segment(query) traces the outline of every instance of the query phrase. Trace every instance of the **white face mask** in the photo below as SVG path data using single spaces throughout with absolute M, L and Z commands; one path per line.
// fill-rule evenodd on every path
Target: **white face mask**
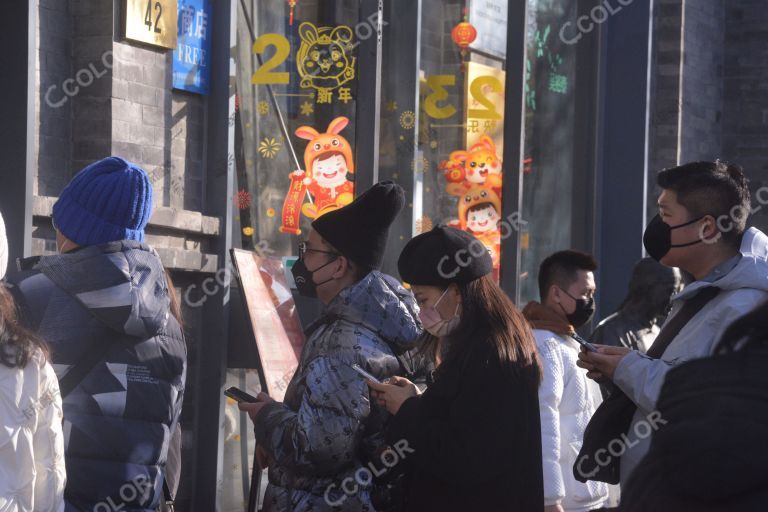
M 427 332 L 436 337 L 440 338 L 448 335 L 455 330 L 460 322 L 459 309 L 459 304 L 457 304 L 454 314 L 451 318 L 446 320 L 442 318 L 436 308 L 447 292 L 447 288 L 433 306 L 424 309 L 419 312 L 419 316 L 424 327 Z

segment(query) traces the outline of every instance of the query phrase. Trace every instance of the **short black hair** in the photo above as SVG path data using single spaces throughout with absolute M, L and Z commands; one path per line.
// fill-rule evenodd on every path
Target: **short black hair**
M 565 250 L 553 254 L 545 259 L 540 265 L 538 278 L 540 295 L 542 302 L 545 300 L 549 289 L 552 285 L 565 289 L 572 285 L 577 279 L 577 274 L 579 270 L 590 271 L 594 272 L 597 268 L 597 263 L 592 255 L 583 252 L 571 250 Z
M 750 210 L 750 192 L 747 179 L 739 166 L 717 160 L 713 162 L 704 161 L 694 162 L 660 171 L 657 176 L 657 185 L 663 189 L 674 191 L 677 195 L 677 201 L 689 211 L 694 219 L 710 215 L 717 220 L 723 217 L 728 218 L 733 224 L 733 229 L 722 233 L 723 239 L 732 245 L 738 245 L 745 230 Z

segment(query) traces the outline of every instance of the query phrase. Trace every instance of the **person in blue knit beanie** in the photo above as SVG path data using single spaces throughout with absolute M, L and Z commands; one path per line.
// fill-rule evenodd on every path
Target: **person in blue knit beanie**
M 146 172 L 138 166 L 118 157 L 112 156 L 91 164 L 76 175 L 66 187 L 53 207 L 53 220 L 57 233 L 57 245 L 61 253 L 70 248 L 103 244 L 114 241 L 125 240 L 144 241 L 144 231 L 152 212 L 152 187 Z
M 152 212 L 152 186 L 146 173 L 140 167 L 114 155 L 91 164 L 77 174 L 62 192 L 52 211 L 59 253 L 20 264 L 25 270 L 8 278 L 27 327 L 49 342 L 54 366 L 58 368 L 64 416 L 66 473 L 65 512 L 111 509 L 111 502 L 134 512 L 156 512 L 165 499 L 171 499 L 178 481 L 166 465 L 180 449 L 180 431 L 178 427 L 185 384 L 187 353 L 178 305 L 172 284 L 156 251 L 144 242 L 144 231 Z

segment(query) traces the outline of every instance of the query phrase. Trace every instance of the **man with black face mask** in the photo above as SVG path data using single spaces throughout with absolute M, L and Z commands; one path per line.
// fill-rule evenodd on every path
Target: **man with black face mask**
M 579 366 L 588 370 L 590 377 L 602 382 L 612 382 L 617 389 L 594 416 L 584 441 L 584 448 L 574 469 L 581 479 L 613 479 L 617 474 L 622 484 L 626 483 L 649 449 L 653 432 L 664 428 L 666 420 L 656 412 L 657 401 L 669 369 L 690 360 L 710 356 L 716 342 L 729 325 L 768 298 L 768 237 L 756 228 L 746 229 L 750 208 L 750 194 L 746 177 L 738 166 L 717 162 L 697 162 L 661 171 L 656 180 L 662 191 L 658 201 L 659 214 L 648 224 L 643 241 L 646 249 L 653 258 L 670 267 L 678 267 L 692 276 L 694 280 L 672 299 L 672 309 L 656 340 L 646 355 L 628 348 L 598 345 L 598 352 L 581 352 Z M 618 447 L 615 442 L 610 455 L 599 460 L 600 444 L 617 433 L 623 439 Z M 626 422 L 606 422 L 602 411 L 620 411 Z
M 352 366 L 358 366 L 382 381 L 395 375 L 403 375 L 410 365 L 403 353 L 412 347 L 421 331 L 414 297 L 395 279 L 378 271 L 382 263 L 389 227 L 404 206 L 404 193 L 401 187 L 391 182 L 383 182 L 375 185 L 347 206 L 325 214 L 315 220 L 307 239 L 299 245 L 300 260 L 291 269 L 301 295 L 319 298 L 325 304 L 323 315 L 307 329 L 308 336 L 296 371 L 286 391 L 284 402 L 277 402 L 261 392 L 258 403 L 240 405 L 254 420 L 258 448 L 257 457 L 262 467 L 270 466 L 269 485 L 263 509 L 270 512 L 290 510 L 341 511 L 372 510 L 370 463 L 379 471 L 383 463 L 374 456 L 388 412 L 371 401 L 366 380 Z
M 561 251 L 550 256 L 542 262 L 538 275 L 541 303 L 531 302 L 523 309 L 523 314 L 532 326 L 543 367 L 539 398 L 542 441 L 545 505 L 545 512 L 589 511 L 604 506 L 608 498 L 608 487 L 603 484 L 584 484 L 576 481 L 572 474 L 574 451 L 571 446 L 572 440 L 581 439 L 585 426 L 602 399 L 600 388 L 596 383 L 587 378 L 586 372 L 577 366 L 580 345 L 574 338 L 576 330 L 589 322 L 595 311 L 594 296 L 596 290 L 594 274 L 597 264 L 591 255 L 575 251 Z

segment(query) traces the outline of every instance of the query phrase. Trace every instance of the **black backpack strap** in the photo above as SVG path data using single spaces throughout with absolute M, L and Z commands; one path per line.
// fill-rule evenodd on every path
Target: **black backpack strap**
M 662 328 L 654 342 L 647 352 L 647 356 L 657 359 L 661 357 L 671 343 L 680 332 L 697 313 L 707 304 L 719 294 L 721 290 L 716 287 L 706 287 L 701 290 L 693 297 L 685 301 L 680 311 L 665 324 Z

